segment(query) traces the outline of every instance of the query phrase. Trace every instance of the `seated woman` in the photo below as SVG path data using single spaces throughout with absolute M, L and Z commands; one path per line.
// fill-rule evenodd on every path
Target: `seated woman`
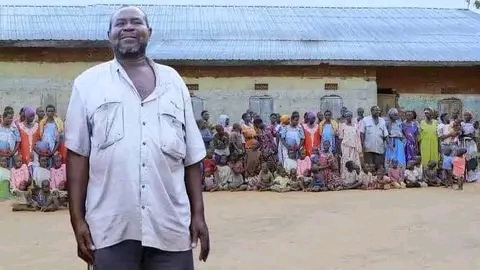
M 342 181 L 341 180 L 337 161 L 333 154 L 331 153 L 330 148 L 330 141 L 326 140 L 322 144 L 322 150 L 319 155 L 319 170 L 322 175 L 326 185 L 327 189 L 331 191 L 335 191 L 343 189 Z
M 27 165 L 23 164 L 21 156 L 15 154 L 14 159 L 14 166 L 10 170 L 11 174 L 10 179 L 11 183 L 10 185 L 12 194 L 20 198 L 24 198 L 24 192 L 26 192 L 30 184 L 29 173 Z
M 66 166 L 63 162 L 63 158 L 59 155 L 54 155 L 53 160 L 54 164 L 50 170 L 50 186 L 53 195 L 60 199 L 64 202 L 68 197 L 66 187 L 67 182 L 66 173 Z
M 50 189 L 50 184 L 48 180 L 44 180 L 41 184 L 41 186 L 32 188 L 26 193 L 25 192 L 26 203 L 14 203 L 12 206 L 12 211 L 28 211 L 33 212 L 37 211 L 46 212 L 51 212 L 55 211 L 59 209 L 60 205 L 58 198 Z

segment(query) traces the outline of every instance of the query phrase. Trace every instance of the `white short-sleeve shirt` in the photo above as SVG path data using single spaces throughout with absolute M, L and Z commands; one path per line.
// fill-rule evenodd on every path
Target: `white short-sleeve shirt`
M 200 162 L 206 153 L 203 141 L 195 121 L 189 93 L 182 79 L 174 69 L 150 61 L 156 76 L 156 87 L 153 93 L 142 101 L 126 72 L 115 59 L 90 68 L 75 79 L 66 118 L 66 147 L 72 151 L 89 158 L 90 164 L 86 203 L 86 220 L 90 228 L 95 247 L 98 249 L 114 245 L 125 240 L 140 240 L 142 245 L 168 251 L 184 251 L 190 249 L 190 206 L 184 179 L 185 167 Z

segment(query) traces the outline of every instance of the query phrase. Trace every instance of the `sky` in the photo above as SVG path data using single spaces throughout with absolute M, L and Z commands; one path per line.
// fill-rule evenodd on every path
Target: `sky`
M 101 4 L 157 4 L 174 5 L 172 4 L 187 5 L 191 4 L 200 5 L 235 5 L 230 2 L 235 2 L 239 5 L 266 5 L 289 6 L 320 6 L 343 7 L 426 7 L 449 8 L 466 8 L 465 0 L 244 0 L 240 1 L 228 0 L 0 0 L 0 4 L 17 5 L 25 5 L 29 4 L 42 5 L 78 5 Z

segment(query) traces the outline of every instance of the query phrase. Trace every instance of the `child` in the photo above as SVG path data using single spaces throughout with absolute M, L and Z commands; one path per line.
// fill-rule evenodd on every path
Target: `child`
M 213 137 L 212 143 L 214 150 L 214 158 L 217 163 L 222 155 L 230 156 L 229 144 L 230 146 L 229 137 L 229 136 L 227 132 L 225 132 L 224 127 L 221 125 L 216 125 L 215 128 L 216 132 Z
M 61 186 L 66 186 L 66 165 L 62 163 L 62 158 L 60 155 L 56 155 L 52 158 L 54 163 L 50 171 L 50 188 L 55 191 L 59 190 L 60 185 Z
M 391 181 L 391 185 L 395 188 L 402 188 L 402 189 L 406 187 L 404 180 L 404 175 L 403 170 L 399 167 L 398 166 L 398 160 L 394 159 L 391 162 L 391 166 L 388 172 L 388 177 L 389 177 Z
M 404 174 L 405 183 L 407 188 L 415 188 L 426 187 L 427 185 L 425 182 L 421 181 L 419 175 L 418 177 L 418 172 L 419 171 L 415 170 L 415 165 L 417 165 L 417 161 L 416 160 L 412 160 L 407 163 L 407 165 Z
M 10 170 L 6 167 L 8 167 L 8 162 L 6 157 L 0 157 L 0 185 L 1 183 L 0 190 L 0 200 L 7 199 L 10 197 L 10 187 L 11 179 Z
M 228 190 L 228 186 L 233 180 L 233 173 L 232 169 L 228 166 L 228 157 L 226 156 L 221 156 L 220 161 L 217 166 L 217 170 L 214 172 L 215 182 L 217 183 L 219 191 L 220 190 Z
M 444 181 L 446 188 L 452 187 L 453 185 L 452 172 L 453 167 L 452 148 L 446 146 L 443 150 L 442 167 L 443 171 Z
M 217 186 L 216 182 L 214 178 L 214 172 L 210 169 L 212 168 L 207 168 L 204 172 L 204 191 L 209 192 L 217 191 L 216 190 Z
M 291 191 L 300 191 L 302 188 L 302 184 L 301 186 L 300 181 L 297 175 L 297 170 L 293 169 L 291 169 L 289 175 L 290 185 Z
M 30 155 L 30 160 L 28 164 L 27 165 L 30 175 L 31 176 L 33 176 L 35 169 L 40 165 L 39 163 L 39 159 L 37 154 L 36 156 L 34 151 L 32 151 Z M 47 166 L 48 164 L 48 159 L 47 161 Z
M 364 164 L 363 169 L 364 173 L 362 174 L 361 175 L 363 186 L 362 184 L 362 189 L 367 190 L 373 190 L 377 188 L 376 181 L 376 176 L 373 174 L 376 174 L 376 166 L 373 164 Z
M 22 164 L 22 160 L 21 156 L 15 154 L 14 159 L 14 166 L 10 169 L 11 174 L 10 178 L 11 182 L 11 192 L 15 195 L 19 197 L 23 197 L 24 196 L 24 192 L 27 191 L 29 184 L 30 184 L 29 179 L 29 174 L 27 166 L 24 164 Z
M 452 171 L 452 176 L 453 180 L 456 180 L 458 186 L 457 190 L 463 190 L 463 184 L 465 179 L 466 171 L 466 160 L 465 155 L 468 149 L 464 148 L 458 148 L 456 152 L 456 156 L 452 159 L 453 168 Z M 450 186 L 453 186 L 453 183 L 450 183 Z
M 305 170 L 303 175 L 298 177 L 298 181 L 300 185 L 300 189 L 303 191 L 307 191 L 306 190 L 309 186 L 311 183 L 313 179 L 311 176 L 311 174 L 312 170 L 307 170 L 306 172 Z M 318 166 L 316 165 L 311 165 L 314 166 Z
M 269 189 L 272 184 L 274 179 L 273 175 L 269 169 L 267 161 L 261 164 L 261 170 L 257 177 L 251 178 L 249 179 L 248 184 L 249 185 L 248 190 L 252 190 L 265 191 Z
M 437 162 L 433 160 L 430 160 L 425 171 L 424 172 L 424 179 L 428 186 L 439 187 L 441 184 L 441 182 L 437 175 L 437 171 L 436 166 L 437 166 Z
M 297 162 L 295 156 L 296 158 L 296 151 L 294 150 L 288 150 L 288 157 L 284 159 L 283 166 L 284 170 L 289 171 L 292 169 L 297 169 Z
M 211 150 L 207 150 L 206 156 L 202 161 L 203 172 L 207 171 L 208 170 L 213 173 L 215 173 L 217 169 L 217 165 L 216 162 L 213 157 L 213 151 Z
M 257 176 L 260 172 L 261 168 L 260 167 L 260 160 L 261 156 L 260 145 L 258 141 L 254 140 L 253 139 L 252 146 L 252 147 L 245 152 L 245 157 L 246 177 L 253 177 Z
M 230 134 L 229 143 L 230 141 L 230 153 L 234 153 L 241 157 L 242 156 L 243 156 L 245 152 L 244 139 L 242 134 L 242 130 L 241 126 L 237 123 L 235 123 L 232 127 L 232 131 Z
M 303 151 L 300 151 L 300 157 L 301 158 L 297 159 L 297 166 L 296 170 L 297 176 L 302 176 L 306 170 L 311 170 L 312 164 L 311 160 L 310 159 L 306 154 L 305 150 L 301 150 Z
M 35 184 L 35 185 L 40 186 L 43 181 L 46 180 L 50 181 L 51 173 L 51 171 L 47 169 L 49 159 L 46 157 L 41 157 L 39 162 L 41 166 L 35 167 L 34 166 L 33 171 L 32 178 Z
M 376 178 L 377 188 L 383 190 L 388 190 L 392 188 L 391 182 L 392 182 L 390 178 L 386 175 L 385 174 L 385 169 L 383 168 L 379 168 L 376 172 Z
M 60 206 L 58 199 L 53 193 L 50 189 L 50 184 L 48 180 L 44 180 L 41 184 L 40 188 L 36 187 L 29 191 L 26 195 L 26 199 L 27 203 L 25 204 L 20 203 L 16 203 L 12 205 L 12 211 L 31 211 L 52 212 L 56 211 Z
M 279 168 L 281 169 L 277 169 L 276 175 L 274 179 L 273 183 L 270 189 L 273 191 L 282 193 L 291 191 L 290 182 L 290 181 L 284 168 Z
M 305 191 L 310 192 L 315 192 L 326 191 L 328 190 L 326 186 L 326 184 L 324 180 L 323 175 L 318 166 L 319 165 L 314 165 L 311 170 L 312 178 L 311 182 L 305 190 Z
M 204 119 L 201 119 L 197 120 L 197 125 L 202 136 L 203 141 L 207 150 L 210 149 L 210 144 L 213 139 L 213 136 L 210 129 L 208 127 L 207 123 Z
M 245 172 L 244 164 L 240 158 L 236 155 L 232 154 L 230 158 L 229 166 L 232 170 L 233 173 L 231 182 L 229 183 L 228 188 L 232 191 L 244 191 L 248 189 L 248 185 L 246 184 L 245 184 L 243 175 Z
M 415 164 L 414 168 L 415 172 L 416 170 L 417 180 L 423 182 L 423 178 L 424 174 L 423 169 L 423 165 L 421 163 L 421 156 L 416 156 L 415 160 Z
M 347 161 L 345 165 L 346 170 L 345 174 L 344 185 L 345 189 L 356 189 L 362 186 L 364 184 L 363 183 L 360 178 L 360 167 L 352 161 Z
M 316 148 L 316 147 L 312 149 L 312 155 L 310 157 L 311 163 L 314 164 L 318 164 L 319 160 L 319 148 Z

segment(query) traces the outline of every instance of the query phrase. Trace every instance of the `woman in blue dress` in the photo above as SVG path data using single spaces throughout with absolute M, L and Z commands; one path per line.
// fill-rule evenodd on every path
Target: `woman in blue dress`
M 403 126 L 402 121 L 399 116 L 398 109 L 393 108 L 388 111 L 387 127 L 389 135 L 387 139 L 385 154 L 385 167 L 388 168 L 390 167 L 392 161 L 394 160 L 398 161 L 399 166 L 405 167 L 406 163 L 405 150 L 405 137 L 403 133 Z

